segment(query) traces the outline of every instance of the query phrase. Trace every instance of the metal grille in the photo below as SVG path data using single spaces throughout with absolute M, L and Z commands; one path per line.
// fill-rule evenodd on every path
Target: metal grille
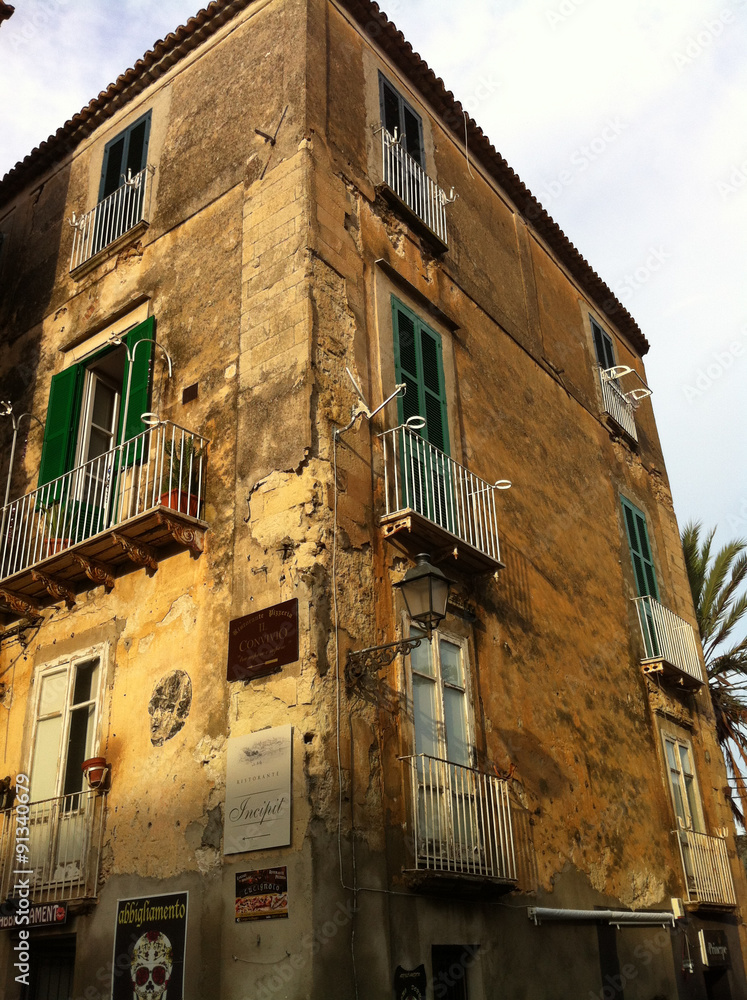
M 2 865 L 0 884 L 2 899 L 13 898 L 16 880 L 30 878 L 33 903 L 43 903 L 96 898 L 103 833 L 105 794 L 95 791 L 82 791 L 55 798 L 30 803 L 27 821 L 30 853 L 28 866 L 16 863 L 16 829 L 26 817 L 17 818 L 18 807 L 2 813 L 0 840 L 0 857 Z
M 414 868 L 418 870 L 437 871 L 476 875 L 510 881 L 517 881 L 517 868 L 510 806 L 506 781 L 465 766 L 453 764 L 447 761 L 421 754 L 401 758 L 410 771 L 411 803 L 410 819 L 414 836 Z
M 604 370 L 600 366 L 599 371 L 605 411 L 626 434 L 635 441 L 638 441 L 637 431 L 634 414 L 634 406 L 626 396 L 615 380 L 607 377 Z
M 159 505 L 199 519 L 204 503 L 204 468 L 207 440 L 171 422 L 162 422 L 2 508 L 0 515 L 0 579 L 10 576 Z
M 445 193 L 434 181 L 430 179 L 422 167 L 386 129 L 382 127 L 382 165 L 384 182 L 444 244 L 448 243 L 447 236 L 445 207 L 447 200 Z
M 690 624 L 649 596 L 643 596 L 635 600 L 645 651 L 644 661 L 663 660 L 690 676 L 701 683 L 705 681 L 698 651 L 698 645 L 694 630 Z
M 494 486 L 472 473 L 412 430 L 403 425 L 380 434 L 384 447 L 385 515 L 412 510 L 499 563 L 500 556 Z
M 69 270 L 74 270 L 143 221 L 147 221 L 149 213 L 150 191 L 149 177 L 154 169 L 148 166 L 127 181 L 80 218 L 73 217 L 74 236 Z
M 697 901 L 728 905 L 736 905 L 736 898 L 725 839 L 687 830 L 675 831 L 678 840 L 688 894 L 688 901 Z

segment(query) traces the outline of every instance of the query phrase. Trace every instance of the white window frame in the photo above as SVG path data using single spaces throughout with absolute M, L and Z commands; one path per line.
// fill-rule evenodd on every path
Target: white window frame
M 444 684 L 441 669 L 439 640 L 443 639 L 457 646 L 460 650 L 464 680 L 465 725 L 469 760 L 468 764 L 459 766 L 476 767 L 476 750 L 474 716 L 471 686 L 471 664 L 468 639 L 440 628 L 433 631 L 432 640 L 438 652 L 434 660 L 436 675 L 434 683 L 436 687 L 438 717 L 436 721 L 440 759 L 448 760 L 443 691 Z M 405 665 L 406 690 L 411 726 L 410 736 L 413 756 L 418 753 L 416 745 L 414 712 L 415 708 L 413 685 L 413 661 L 412 654 L 402 659 Z M 403 616 L 403 635 L 411 637 L 411 629 L 421 630 L 416 624 L 412 623 L 407 616 Z M 423 634 L 422 645 L 428 646 L 428 638 Z M 433 657 L 433 647 L 429 653 Z
M 31 737 L 28 753 L 28 763 L 27 774 L 32 775 L 37 745 L 38 725 L 40 721 L 40 701 L 44 678 L 65 670 L 67 674 L 63 712 L 63 718 L 58 749 L 58 763 L 54 799 L 64 796 L 64 783 L 67 765 L 67 750 L 70 738 L 71 700 L 73 693 L 73 680 L 76 666 L 98 659 L 99 663 L 98 685 L 94 696 L 86 703 L 93 703 L 94 707 L 93 736 L 91 756 L 96 756 L 101 743 L 101 729 L 103 714 L 103 699 L 106 688 L 106 677 L 108 673 L 108 657 L 109 643 L 103 643 L 40 665 L 36 670 L 34 677 L 35 693 L 33 699 Z M 35 798 L 31 801 L 45 801 Z
M 676 830 L 687 830 L 697 833 L 705 833 L 705 825 L 700 791 L 692 744 L 686 737 L 667 731 L 662 731 L 663 756 Z M 679 767 L 680 792 L 684 808 L 689 819 L 689 825 L 682 826 L 677 810 L 672 770 L 669 760 L 667 749 L 667 743 L 673 744 L 676 752 L 676 757 Z M 692 787 L 695 810 L 692 809 L 686 786 L 682 779 L 684 773 L 681 767 L 680 747 L 687 752 L 691 769 Z

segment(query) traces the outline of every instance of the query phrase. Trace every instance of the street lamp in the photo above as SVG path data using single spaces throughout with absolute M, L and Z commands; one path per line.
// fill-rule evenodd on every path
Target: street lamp
M 416 557 L 417 565 L 408 570 L 403 580 L 395 584 L 395 588 L 401 590 L 410 619 L 425 630 L 427 638 L 431 640 L 433 629 L 445 618 L 451 583 L 441 570 L 431 564 L 427 553 L 421 553 Z M 391 663 L 398 654 L 406 655 L 421 645 L 422 637 L 409 637 L 391 643 L 348 652 L 346 667 L 346 676 L 349 681 L 359 680 L 369 668 L 377 670 Z

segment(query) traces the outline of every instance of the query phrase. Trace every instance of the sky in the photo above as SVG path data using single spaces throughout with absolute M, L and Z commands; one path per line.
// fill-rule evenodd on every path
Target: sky
M 645 360 L 655 413 L 680 526 L 692 518 L 718 528 L 717 542 L 747 535 L 747 479 L 744 442 L 747 423 L 747 308 L 744 272 L 747 252 L 747 0 L 461 0 L 382 0 L 381 6 L 466 109 L 571 240 L 632 313 L 652 346 Z M 16 14 L 0 28 L 0 92 L 4 95 L 0 141 L 0 176 L 86 104 L 157 41 L 197 12 L 199 0 L 15 0 Z

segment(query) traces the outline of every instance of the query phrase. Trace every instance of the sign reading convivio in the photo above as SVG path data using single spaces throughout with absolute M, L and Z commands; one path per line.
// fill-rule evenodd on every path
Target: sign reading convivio
M 723 930 L 714 930 L 702 929 L 699 933 L 702 961 L 704 966 L 708 968 L 726 968 L 731 966 L 727 938 Z
M 293 599 L 231 621 L 229 627 L 229 642 L 227 676 L 228 681 L 246 681 L 277 672 L 283 665 L 294 662 L 299 659 L 298 600 Z

